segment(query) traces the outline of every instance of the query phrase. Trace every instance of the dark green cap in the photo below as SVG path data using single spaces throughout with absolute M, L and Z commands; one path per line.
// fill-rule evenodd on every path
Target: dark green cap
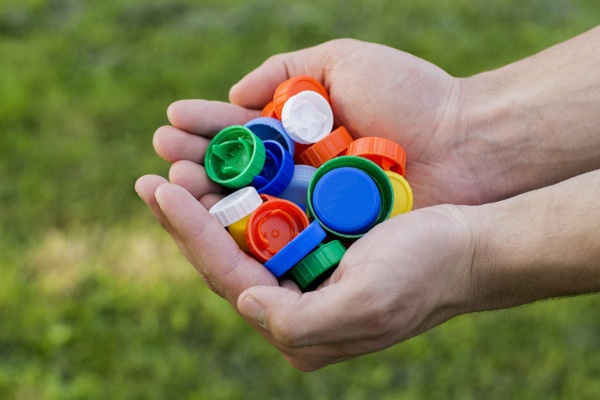
M 309 288 L 315 286 L 326 273 L 336 267 L 341 260 L 346 250 L 343 244 L 337 239 L 326 244 L 322 244 L 315 250 L 309 254 L 291 269 L 290 274 L 291 279 L 297 284 L 302 291 L 306 291 Z

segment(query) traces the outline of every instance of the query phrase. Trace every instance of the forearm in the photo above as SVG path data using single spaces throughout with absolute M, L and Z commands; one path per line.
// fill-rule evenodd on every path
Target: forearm
M 464 128 L 474 144 L 471 167 L 487 191 L 494 194 L 490 199 L 500 199 L 558 182 L 588 171 L 600 168 L 600 27 L 525 59 L 502 68 L 465 79 L 463 107 L 465 113 Z
M 499 202 L 467 209 L 475 234 L 475 251 L 471 273 L 471 292 L 477 301 L 477 309 L 493 309 L 513 306 L 551 297 L 566 296 L 600 291 L 600 170 L 596 170 L 554 185 Z

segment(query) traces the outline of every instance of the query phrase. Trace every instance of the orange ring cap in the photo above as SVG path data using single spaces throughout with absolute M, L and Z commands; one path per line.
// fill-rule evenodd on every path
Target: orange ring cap
M 351 155 L 358 156 L 369 159 L 377 164 L 384 170 L 390 170 L 404 176 L 405 172 L 406 158 L 406 153 L 403 147 L 391 140 L 379 137 L 364 137 L 353 141 L 347 148 L 347 155 Z
M 271 101 L 263 108 L 260 115 L 263 117 L 265 117 L 278 118 L 275 109 L 274 103 L 275 102 Z
M 353 142 L 353 139 L 345 127 L 340 126 L 323 139 L 304 150 L 299 156 L 301 163 L 317 168 L 328 160 L 344 153 L 349 145 Z
M 295 149 L 294 160 L 295 164 L 302 164 L 302 162 L 300 159 L 299 155 L 314 144 L 303 144 L 295 142 Z
M 247 246 L 249 250 L 259 261 L 263 262 L 267 261 L 306 228 L 309 224 L 308 217 L 300 207 L 290 201 L 275 198 L 271 198 L 256 209 L 249 218 L 245 233 Z
M 283 82 L 276 88 L 273 99 L 273 102 L 277 118 L 281 119 L 284 103 L 290 98 L 303 91 L 313 91 L 318 93 L 321 95 L 330 103 L 330 99 L 326 88 L 317 80 L 309 76 L 303 75 L 299 75 Z

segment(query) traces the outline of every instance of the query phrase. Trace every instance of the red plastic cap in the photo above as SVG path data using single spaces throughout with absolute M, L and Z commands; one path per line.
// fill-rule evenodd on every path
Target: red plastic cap
M 264 262 L 268 260 L 299 234 L 303 230 L 308 226 L 309 222 L 307 216 L 300 207 L 290 201 L 269 197 L 270 198 L 257 208 L 251 215 L 247 225 L 246 234 L 246 240 L 249 250 L 259 261 Z
M 290 98 L 303 91 L 313 91 L 318 93 L 321 95 L 330 103 L 329 95 L 325 87 L 317 80 L 309 76 L 299 75 L 282 82 L 276 89 L 274 94 L 273 103 L 277 117 L 281 120 L 284 103 Z

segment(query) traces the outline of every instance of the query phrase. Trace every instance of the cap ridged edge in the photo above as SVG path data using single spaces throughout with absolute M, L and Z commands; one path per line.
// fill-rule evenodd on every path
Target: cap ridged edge
M 325 273 L 338 265 L 345 253 L 346 249 L 339 240 L 335 240 L 320 246 L 304 258 L 290 270 L 290 277 L 299 287 L 303 292 L 309 287 Z
M 215 204 L 209 209 L 209 212 L 224 228 L 242 219 L 250 214 L 259 206 L 264 202 L 254 187 L 244 187 L 228 195 Z
M 265 263 L 264 266 L 270 270 L 276 277 L 280 277 L 288 271 L 323 241 L 327 234 L 317 221 L 313 221 L 308 227 L 301 232 L 291 241 Z

